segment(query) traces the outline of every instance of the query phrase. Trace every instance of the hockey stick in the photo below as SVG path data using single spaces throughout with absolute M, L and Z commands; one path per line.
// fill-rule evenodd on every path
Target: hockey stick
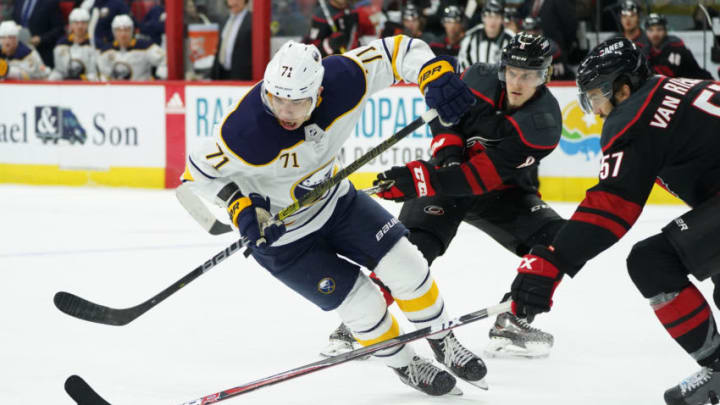
M 318 0 L 318 2 L 332 32 L 334 33 L 338 32 L 337 26 L 336 26 L 334 22 L 333 17 L 330 13 L 329 9 L 327 5 L 326 0 Z M 346 52 L 346 48 L 345 47 L 341 47 L 340 49 L 341 53 L 345 53 Z
M 215 216 L 202 201 L 189 187 L 189 183 L 184 183 L 176 189 L 176 197 L 183 207 L 199 225 L 209 233 L 213 235 L 218 235 L 228 233 L 233 231 L 233 227 L 219 220 Z M 358 190 L 359 191 L 369 195 L 375 194 L 391 186 L 392 184 L 385 183 Z
M 437 325 L 433 325 L 368 346 L 302 366 L 263 378 L 235 387 L 218 392 L 181 404 L 182 405 L 203 405 L 218 402 L 262 388 L 335 366 L 362 357 L 366 356 L 381 350 L 398 346 L 478 321 L 497 314 L 510 311 L 511 307 L 511 300 L 503 303 L 476 311 Z M 82 379 L 76 376 L 71 376 L 66 383 L 66 389 L 88 397 L 93 395 L 99 397 Z M 105 405 L 105 402 L 78 404 L 82 405 Z
M 128 324 L 206 272 L 213 268 L 219 263 L 238 251 L 247 243 L 240 239 L 215 255 L 171 285 L 146 301 L 133 307 L 121 309 L 112 308 L 91 302 L 68 292 L 60 291 L 54 295 L 54 304 L 59 310 L 69 315 L 83 320 L 110 325 L 121 326 Z M 297 211 L 302 207 L 313 203 L 359 168 L 379 155 L 426 123 L 437 117 L 437 111 L 432 109 L 427 111 L 411 123 L 384 141 L 338 172 L 332 177 L 309 192 L 289 206 L 278 212 L 275 217 L 276 220 L 283 220 Z
M 189 183 L 184 183 L 176 188 L 175 193 L 177 199 L 183 207 L 199 225 L 209 233 L 213 235 L 218 235 L 234 231 L 231 226 L 217 219 L 202 201 L 189 187 Z

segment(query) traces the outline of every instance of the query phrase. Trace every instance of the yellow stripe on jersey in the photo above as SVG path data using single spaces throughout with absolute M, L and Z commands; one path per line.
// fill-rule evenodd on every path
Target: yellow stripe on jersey
M 186 165 L 185 171 L 183 173 L 181 177 L 181 180 L 184 181 L 194 181 L 194 179 L 190 171 L 189 166 L 190 165 Z
M 388 331 L 387 331 L 378 338 L 366 340 L 356 339 L 362 346 L 367 346 L 394 338 L 398 336 L 400 331 L 399 325 L 397 321 L 391 313 L 390 315 L 392 319 L 392 324 Z
M 397 82 L 402 81 L 402 77 L 399 74 L 397 68 L 397 58 L 399 53 L 399 49 L 404 36 L 402 35 L 398 35 L 394 37 L 394 46 L 392 58 L 391 63 L 394 76 Z
M 419 297 L 413 299 L 407 300 L 401 300 L 396 298 L 395 302 L 397 303 L 400 309 L 404 312 L 414 312 L 423 310 L 432 306 L 437 300 L 439 296 L 439 290 L 434 280 L 431 287 L 426 293 Z
M 362 65 L 356 60 L 345 55 L 341 55 L 354 62 L 358 66 L 360 70 L 363 74 L 365 82 L 365 86 L 363 94 L 359 99 L 356 105 L 342 114 L 336 117 L 324 130 L 326 132 L 339 120 L 346 115 L 353 111 L 359 106 L 361 105 L 367 93 L 367 75 L 366 71 Z
M 425 66 L 419 73 L 417 82 L 419 87 L 422 94 L 424 94 L 424 88 L 428 83 L 437 79 L 446 73 L 454 73 L 454 68 L 448 61 L 444 60 L 438 60 L 437 62 L 431 63 Z

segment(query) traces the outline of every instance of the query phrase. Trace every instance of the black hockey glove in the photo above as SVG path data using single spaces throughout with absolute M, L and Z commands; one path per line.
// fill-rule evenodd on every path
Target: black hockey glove
M 425 63 L 421 69 L 418 78 L 418 85 L 425 98 L 428 107 L 437 109 L 440 122 L 445 126 L 450 126 L 458 123 L 463 114 L 468 111 L 471 106 L 475 104 L 476 99 L 467 86 L 455 72 L 456 61 L 454 57 L 446 56 L 438 56 Z
M 529 253 L 523 256 L 522 261 L 518 269 L 518 274 L 512 284 L 511 293 L 513 301 L 512 306 L 512 312 L 519 317 L 533 316 L 539 313 L 550 311 L 553 304 L 552 297 L 564 274 L 559 268 L 558 261 L 553 251 L 543 246 L 535 246 Z
M 323 41 L 323 47 L 325 51 L 328 55 L 335 54 L 341 54 L 345 52 L 349 42 L 350 37 L 348 33 L 343 31 L 338 31 L 333 33 Z
M 260 194 L 252 193 L 247 197 L 243 195 L 241 191 L 237 191 L 229 200 L 227 209 L 232 221 L 238 228 L 242 236 L 248 239 L 252 247 L 256 247 L 263 248 L 271 245 L 286 232 L 286 227 L 283 222 L 274 220 L 270 212 L 270 197 L 263 198 Z
M 400 202 L 419 197 L 435 196 L 435 190 L 432 185 L 431 178 L 434 174 L 435 168 L 427 162 L 419 160 L 410 162 L 405 166 L 397 166 L 379 174 L 373 184 L 376 185 L 389 182 L 393 185 L 388 188 L 376 194 L 381 198 Z

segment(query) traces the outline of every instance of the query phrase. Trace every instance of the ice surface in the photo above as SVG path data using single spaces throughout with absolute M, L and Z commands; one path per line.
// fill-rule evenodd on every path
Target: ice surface
M 172 191 L 95 188 L 39 187 L 2 185 L 0 193 L 0 404 L 73 404 L 62 388 L 68 375 L 80 374 L 113 404 L 178 404 L 314 361 L 339 320 L 335 314 L 320 311 L 268 275 L 254 261 L 237 254 L 125 327 L 92 324 L 69 317 L 56 309 L 51 301 L 56 291 L 64 290 L 105 305 L 121 308 L 136 305 L 160 291 L 233 241 L 234 235 L 211 236 L 203 231 L 177 203 Z M 490 391 L 482 391 L 460 381 L 463 397 L 428 398 L 404 385 L 380 361 L 368 360 L 348 363 L 225 401 L 229 404 L 489 404 L 556 405 L 661 404 L 664 390 L 696 370 L 697 366 L 666 333 L 626 274 L 625 258 L 634 242 L 659 232 L 660 228 L 687 209 L 680 206 L 649 206 L 625 238 L 586 266 L 576 279 L 564 279 L 555 296 L 555 309 L 533 324 L 555 334 L 556 346 L 549 358 L 537 360 L 488 359 Z M 435 263 L 432 270 L 453 317 L 495 304 L 511 284 L 519 260 L 476 229 L 463 225 L 447 254 Z M 490 319 L 457 329 L 456 334 L 468 347 L 480 353 L 485 346 Z M 573 213 L 574 204 L 552 204 L 565 218 Z M 430 356 L 429 346 L 423 341 L 414 345 L 422 355 Z M 708 281 L 699 286 L 708 298 L 712 287 Z M 382 203 L 396 214 L 399 204 Z

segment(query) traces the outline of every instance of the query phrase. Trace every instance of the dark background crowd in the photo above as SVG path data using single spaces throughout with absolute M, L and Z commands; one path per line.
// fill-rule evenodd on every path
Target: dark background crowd
M 324 0 L 272 0 L 271 31 L 274 39 L 271 48 L 276 50 L 278 42 L 291 38 L 314 44 L 326 55 L 345 52 L 377 37 L 403 34 L 424 39 L 436 54 L 457 55 L 461 68 L 477 62 L 494 63 L 505 43 L 518 31 L 527 31 L 542 34 L 551 40 L 553 49 L 553 79 L 573 80 L 576 66 L 589 49 L 595 32 L 616 33 L 632 39 L 644 51 L 657 73 L 693 77 L 713 77 L 696 60 L 704 61 L 696 48 L 686 46 L 681 36 L 672 35 L 674 31 L 711 30 L 714 20 L 720 32 L 720 4 L 708 0 L 705 8 L 677 0 Z M 14 21 L 16 29 L 6 23 L 0 31 L 0 44 L 18 42 L 0 48 L 0 59 L 4 59 L 16 76 L 7 78 L 52 79 L 118 80 L 135 78 L 102 73 L 101 59 L 106 50 L 114 51 L 113 61 L 122 58 L 123 52 L 130 50 L 150 52 L 150 43 L 164 49 L 165 9 L 163 0 L 0 0 L 0 22 Z M 185 64 L 186 79 L 251 80 L 252 10 L 248 0 L 183 0 L 187 40 Z M 97 75 L 72 76 L 56 69 L 57 46 L 64 41 L 69 60 L 80 58 L 78 47 L 83 44 L 97 52 L 97 61 L 83 60 L 85 72 L 97 70 Z M 113 23 L 118 15 L 128 15 L 132 21 L 130 46 L 119 45 Z M 18 59 L 35 51 L 44 65 L 43 73 L 28 73 Z M 154 55 L 147 57 L 152 78 L 162 78 L 162 63 L 158 62 L 158 50 L 152 47 Z M 87 43 L 78 40 L 83 30 L 73 32 L 70 16 L 75 9 L 84 9 L 88 14 L 75 13 L 75 23 L 86 23 Z M 200 37 L 194 33 L 208 31 L 210 36 Z M 209 41 L 211 49 L 202 49 L 204 41 Z M 709 32 L 710 41 L 715 41 L 715 35 Z M 135 66 L 130 66 L 130 71 L 141 70 Z

